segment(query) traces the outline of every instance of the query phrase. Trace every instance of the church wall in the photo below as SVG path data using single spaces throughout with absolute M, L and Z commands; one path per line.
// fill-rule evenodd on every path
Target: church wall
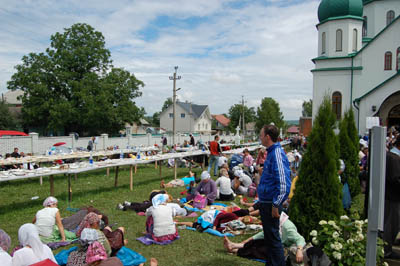
M 389 10 L 395 11 L 395 17 L 400 16 L 400 1 L 396 0 L 386 0 L 384 1 L 376 1 L 366 5 L 363 11 L 363 16 L 367 16 L 368 20 L 368 26 L 367 37 L 372 38 L 382 30 L 386 27 L 386 15 Z
M 344 112 L 344 111 L 351 107 L 350 102 L 350 90 L 351 78 L 350 71 L 323 71 L 319 72 L 313 72 L 314 79 L 313 80 L 313 117 L 314 119 L 319 107 L 322 102 L 325 95 L 328 94 L 331 100 L 332 99 L 332 95 L 335 91 L 339 91 L 342 95 L 342 117 Z
M 362 134 L 366 132 L 366 118 L 374 115 L 380 108 L 383 102 L 390 96 L 394 93 L 400 91 L 400 78 L 399 76 L 393 79 L 378 89 L 376 90 L 366 97 L 362 99 L 359 105 L 360 112 L 359 131 Z M 372 106 L 376 106 L 376 110 L 374 113 L 372 110 Z M 381 114 L 384 115 L 386 114 Z
M 400 19 L 398 21 L 371 43 L 358 55 L 354 59 L 355 66 L 362 65 L 363 68 L 361 76 L 354 76 L 354 98 L 358 98 L 377 86 L 387 79 L 394 75 L 396 72 L 396 67 L 395 60 L 397 47 L 400 47 L 400 25 Z M 385 51 L 392 51 L 392 70 L 384 70 Z

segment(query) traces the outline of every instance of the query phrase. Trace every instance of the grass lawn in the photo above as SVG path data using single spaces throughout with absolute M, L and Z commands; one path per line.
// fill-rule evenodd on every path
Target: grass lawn
M 114 188 L 114 173 L 112 169 L 108 178 L 105 170 L 101 170 L 80 174 L 76 182 L 72 177 L 72 189 L 73 197 L 72 201 L 68 206 L 67 178 L 61 175 L 55 177 L 55 196 L 59 201 L 59 207 L 62 218 L 73 214 L 65 209 L 68 207 L 77 208 L 91 205 L 101 210 L 109 216 L 110 224 L 115 223 L 126 228 L 126 237 L 129 242 L 127 246 L 149 259 L 153 257 L 157 258 L 160 266 L 175 266 L 194 265 L 198 266 L 215 265 L 262 265 L 261 263 L 245 259 L 226 253 L 223 246 L 223 239 L 209 234 L 183 230 L 179 230 L 180 239 L 169 245 L 165 246 L 152 245 L 146 246 L 135 240 L 145 231 L 145 217 L 136 215 L 136 213 L 131 211 L 124 212 L 116 209 L 117 203 L 128 201 L 141 202 L 147 198 L 153 189 L 159 189 L 160 179 L 158 169 L 154 169 L 154 165 L 138 166 L 138 170 L 134 177 L 134 186 L 133 191 L 129 191 L 129 167 L 119 169 L 118 187 Z M 42 208 L 42 202 L 49 194 L 49 185 L 48 177 L 44 179 L 43 185 L 39 185 L 39 179 L 31 179 L 0 183 L 0 228 L 6 231 L 12 238 L 12 248 L 18 244 L 18 229 L 22 224 L 32 222 L 36 212 Z M 166 183 L 173 178 L 173 169 L 168 169 L 163 165 L 162 173 Z M 180 197 L 179 193 L 185 188 L 167 189 L 175 198 Z M 249 237 L 250 235 L 232 237 L 235 242 L 239 242 Z M 183 177 L 189 171 L 186 169 L 178 169 L 178 177 Z M 39 196 L 39 200 L 30 200 L 34 196 Z M 200 175 L 201 170 L 196 167 L 195 171 Z M 194 221 L 192 217 L 184 221 Z

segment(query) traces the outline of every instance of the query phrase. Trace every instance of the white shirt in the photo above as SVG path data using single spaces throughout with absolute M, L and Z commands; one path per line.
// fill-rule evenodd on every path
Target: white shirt
M 216 186 L 219 187 L 219 193 L 225 195 L 229 195 L 233 193 L 232 189 L 231 188 L 231 181 L 228 177 L 224 176 L 220 176 L 216 181 Z
M 41 210 L 39 210 L 36 214 L 36 220 L 35 224 L 37 227 L 40 236 L 48 237 L 52 234 L 56 219 L 56 215 L 59 210 L 57 209 L 59 208 L 50 207 L 46 207 Z
M 223 156 L 220 156 L 218 160 L 218 167 L 220 167 L 224 164 L 227 163 L 227 158 Z
M 239 180 L 242 184 L 244 187 L 248 188 L 252 183 L 252 179 L 247 175 L 243 173 L 242 173 L 239 178 Z
M 42 261 L 43 259 L 41 260 L 35 255 L 32 249 L 28 247 L 24 247 L 24 248 L 17 250 L 12 258 L 12 266 L 28 266 L 35 263 Z M 51 250 L 47 245 L 43 245 L 44 251 L 47 256 L 47 258 L 51 260 L 55 263 L 57 264 L 57 262 Z
M 180 207 L 180 205 L 176 203 L 167 203 L 166 205 L 174 209 L 175 209 L 176 215 L 179 216 L 186 216 L 187 214 L 187 212 L 185 208 Z
M 396 154 L 400 156 L 400 150 L 396 147 L 394 147 L 389 151 Z
M 12 264 L 12 257 L 5 251 L 0 247 L 0 262 L 2 266 L 11 266 Z
M 153 232 L 156 237 L 158 237 L 166 235 L 175 234 L 176 230 L 175 225 L 173 221 L 173 217 L 177 214 L 176 213 L 175 209 L 171 208 L 170 206 L 164 205 L 159 205 L 158 207 L 154 208 L 153 206 L 149 207 L 146 211 L 146 215 L 147 217 L 152 216 L 154 225 L 153 226 Z

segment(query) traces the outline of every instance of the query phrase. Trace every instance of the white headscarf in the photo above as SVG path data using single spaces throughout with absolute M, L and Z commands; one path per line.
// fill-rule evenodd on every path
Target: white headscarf
M 57 204 L 58 202 L 58 201 L 55 197 L 49 196 L 51 197 L 48 197 L 44 200 L 43 205 L 44 207 L 48 207 L 54 204 Z
M 234 172 L 234 176 L 238 177 L 242 177 L 240 176 L 244 173 L 243 172 L 242 170 L 237 170 L 235 171 Z
M 99 237 L 96 229 L 89 228 L 85 228 L 81 233 L 80 240 L 81 240 L 89 244 L 91 244 L 95 241 L 97 241 Z
M 28 223 L 23 225 L 19 228 L 18 235 L 19 240 L 20 244 L 24 247 L 29 245 L 32 249 L 33 253 L 41 260 L 44 260 L 48 258 L 46 251 L 45 253 L 44 245 L 41 241 L 39 237 L 39 234 L 37 228 L 34 224 Z
M 153 197 L 152 202 L 153 207 L 156 208 L 160 205 L 166 202 L 169 198 L 168 194 L 157 194 L 157 195 Z
M 212 178 L 211 177 L 209 173 L 207 172 L 209 171 L 203 171 L 201 175 L 201 180 L 204 180 Z

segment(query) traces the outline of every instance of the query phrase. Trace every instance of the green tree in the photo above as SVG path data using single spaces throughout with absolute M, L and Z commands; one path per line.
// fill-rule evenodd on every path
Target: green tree
M 152 125 L 155 127 L 160 127 L 160 112 L 155 112 L 152 117 Z
M 281 111 L 280 110 L 279 103 L 274 100 L 275 99 L 268 97 L 266 97 L 262 99 L 261 104 L 257 109 L 257 114 L 256 127 L 258 131 L 265 125 L 273 123 L 279 128 L 283 128 L 284 124 L 283 115 Z
M 357 130 L 355 125 L 354 114 L 352 108 L 344 113 L 344 116 L 339 125 L 340 130 L 339 134 L 340 154 L 340 158 L 344 161 L 345 165 L 345 170 L 342 175 L 342 179 L 344 178 L 346 179 L 342 181 L 347 181 L 351 194 L 352 198 L 359 194 L 361 192 L 359 180 L 358 176 L 359 174 L 359 164 L 358 154 L 359 146 Z
M 308 100 L 310 101 L 303 101 L 302 108 L 302 116 L 305 117 L 312 117 L 312 99 Z
M 163 104 L 161 112 L 162 112 L 167 109 L 169 109 L 167 108 L 173 104 L 172 98 L 170 97 L 168 97 L 164 102 L 164 104 Z
M 22 98 L 23 106 L 22 112 L 24 119 L 23 123 L 27 127 L 41 127 L 47 132 L 53 131 L 67 133 L 71 132 L 78 132 L 82 135 L 91 135 L 105 133 L 115 134 L 127 123 L 137 122 L 144 114 L 143 109 L 138 108 L 133 100 L 141 95 L 139 89 L 145 85 L 132 74 L 125 70 L 113 67 L 110 51 L 105 48 L 105 40 L 103 34 L 94 30 L 90 25 L 77 23 L 65 29 L 63 33 L 57 33 L 51 36 L 51 43 L 44 53 L 32 53 L 22 57 L 22 63 L 15 67 L 17 71 L 8 83 L 8 89 L 14 90 L 19 89 L 25 91 Z
M 317 227 L 320 220 L 331 220 L 337 218 L 343 211 L 341 186 L 338 176 L 338 155 L 337 150 L 338 144 L 338 140 L 333 130 L 336 122 L 336 118 L 332 111 L 332 107 L 329 97 L 326 97 L 320 107 L 316 116 L 308 141 L 307 149 L 305 153 L 300 167 L 298 180 L 296 184 L 296 188 L 290 206 L 289 214 L 292 220 L 296 225 L 300 232 L 305 238 L 310 239 L 309 232 Z
M 17 130 L 17 122 L 13 115 L 10 112 L 6 103 L 0 100 L 0 130 Z
M 242 121 L 243 111 L 244 113 L 245 123 L 254 122 L 256 117 L 254 107 L 250 107 L 244 106 L 241 104 L 236 104 L 232 106 L 231 106 L 228 112 L 230 114 L 226 117 L 229 117 L 230 121 L 229 125 L 229 129 L 231 132 L 235 132 L 235 130 L 238 125 L 242 128 Z M 240 121 L 240 126 L 239 124 Z

